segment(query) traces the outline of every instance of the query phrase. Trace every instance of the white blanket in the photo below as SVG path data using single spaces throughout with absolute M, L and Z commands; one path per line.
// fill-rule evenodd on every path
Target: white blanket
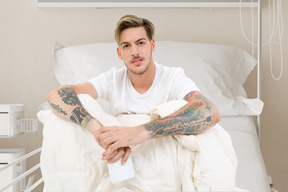
M 136 191 L 219 191 L 223 192 L 227 191 L 243 191 L 235 187 L 235 178 L 237 163 L 237 159 L 229 135 L 218 124 L 204 133 L 196 136 L 191 135 L 189 136 L 181 135 L 169 136 L 157 139 L 152 139 L 141 145 L 131 146 L 132 152 L 136 152 L 141 154 L 143 162 L 140 168 L 137 172 L 135 178 L 118 184 L 111 184 L 107 167 L 106 162 L 101 160 L 101 154 L 104 150 L 99 146 L 90 132 L 73 123 L 62 120 L 55 116 L 51 110 L 43 110 L 38 113 L 39 120 L 44 124 L 43 133 L 43 143 L 41 157 L 41 170 L 45 184 L 44 191 Z M 117 125 L 132 126 L 145 123 L 153 119 L 163 117 L 172 113 L 184 105 L 186 101 L 174 101 L 160 106 L 152 112 L 151 116 L 145 115 L 121 115 L 116 118 L 104 113 L 98 103 L 88 95 L 78 95 L 81 102 L 88 112 L 97 119 L 105 126 Z M 134 161 L 135 164 L 139 163 Z

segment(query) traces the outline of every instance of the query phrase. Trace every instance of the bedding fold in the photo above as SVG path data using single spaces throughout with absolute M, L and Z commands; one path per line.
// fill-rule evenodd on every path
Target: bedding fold
M 193 184 L 198 191 L 244 191 L 235 187 L 235 178 L 237 166 L 237 158 L 229 135 L 218 123 L 216 125 L 203 133 L 198 135 L 173 135 L 173 138 L 178 142 L 178 165 L 179 175 L 181 175 L 182 186 L 182 190 L 186 191 L 190 190 Z M 152 111 L 151 120 L 167 116 L 184 106 L 187 102 L 183 100 L 176 100 L 178 101 L 173 101 L 160 105 Z

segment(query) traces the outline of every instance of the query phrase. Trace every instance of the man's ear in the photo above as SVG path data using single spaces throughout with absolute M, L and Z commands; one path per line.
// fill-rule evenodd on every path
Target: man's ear
M 117 47 L 117 54 L 120 59 L 123 60 L 119 47 Z
M 151 41 L 152 49 L 152 51 L 153 53 L 156 49 L 155 40 L 153 38 Z

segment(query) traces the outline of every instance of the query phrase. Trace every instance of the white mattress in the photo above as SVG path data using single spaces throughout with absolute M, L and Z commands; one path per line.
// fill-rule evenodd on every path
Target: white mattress
M 271 192 L 269 185 L 267 174 L 260 148 L 257 136 L 256 128 L 254 122 L 253 118 L 250 116 L 235 116 L 233 117 L 222 117 L 220 124 L 230 134 L 234 148 L 238 158 L 238 165 L 236 177 L 236 185 L 240 188 L 249 190 L 251 192 Z

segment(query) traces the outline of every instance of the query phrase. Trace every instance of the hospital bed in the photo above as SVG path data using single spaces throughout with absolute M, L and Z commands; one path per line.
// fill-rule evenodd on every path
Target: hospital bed
M 247 189 L 252 192 L 266 192 L 271 191 L 268 176 L 266 172 L 265 165 L 262 157 L 257 134 L 257 127 L 254 122 L 253 118 L 261 113 L 263 105 L 260 99 L 248 99 L 245 91 L 243 85 L 247 77 L 256 65 L 257 61 L 250 56 L 247 52 L 236 47 L 221 45 L 171 41 L 160 41 L 156 43 L 156 51 L 153 53 L 155 62 L 169 66 L 182 67 L 187 75 L 195 81 L 201 92 L 213 102 L 219 110 L 221 115 L 221 120 L 220 124 L 231 136 L 233 145 L 238 159 L 238 165 L 236 175 L 236 186 L 242 189 Z M 65 47 L 60 44 L 56 44 L 54 49 L 55 65 L 55 74 L 60 84 L 81 83 L 92 77 L 113 67 L 122 67 L 122 61 L 118 59 L 115 53 L 117 45 L 114 43 L 99 43 Z M 103 101 L 98 101 L 103 107 L 104 111 L 109 112 L 109 105 Z
M 243 85 L 246 79 L 258 62 L 244 50 L 231 46 L 222 45 L 172 41 L 159 41 L 155 43 L 157 48 L 154 54 L 154 58 L 157 63 L 164 64 L 168 66 L 182 67 L 187 75 L 194 80 L 201 92 L 213 102 L 220 111 L 221 117 L 220 125 L 229 133 L 238 161 L 235 184 L 238 188 L 248 190 L 252 192 L 271 192 L 270 183 L 261 153 L 257 132 L 257 127 L 254 122 L 254 117 L 260 114 L 264 105 L 260 99 L 248 99 Z M 48 191 L 51 184 L 51 174 L 55 179 L 65 172 L 70 174 L 69 170 L 77 168 L 77 162 L 85 161 L 80 155 L 81 150 L 65 152 L 65 142 L 70 146 L 74 144 L 77 148 L 78 144 L 88 147 L 91 143 L 81 144 L 79 133 L 71 132 L 68 130 L 80 130 L 80 128 L 75 128 L 73 123 L 62 122 L 53 115 L 47 104 L 43 104 L 38 116 L 40 121 L 44 124 L 43 131 L 43 143 L 40 164 L 33 169 L 41 168 L 43 177 L 26 191 L 30 191 L 44 180 L 44 188 Z M 65 47 L 57 42 L 54 49 L 55 65 L 55 74 L 60 84 L 71 84 L 84 82 L 88 79 L 113 67 L 122 67 L 122 61 L 118 59 L 115 52 L 117 45 L 114 43 L 101 43 L 71 46 L 72 47 Z M 99 102 L 105 112 L 109 112 L 109 106 L 104 100 Z M 59 132 L 61 125 L 68 128 L 63 133 Z M 60 157 L 65 162 L 57 162 Z M 66 158 L 72 159 L 68 164 Z M 69 138 L 63 136 L 65 135 L 69 134 Z M 81 135 L 86 131 L 81 130 Z M 60 182 L 58 186 L 63 187 Z
M 255 126 L 254 117 L 260 115 L 263 107 L 263 104 L 259 98 L 252 99 L 248 99 L 243 85 L 248 76 L 258 62 L 246 52 L 236 47 L 221 45 L 171 41 L 160 41 L 156 43 L 157 50 L 154 54 L 154 58 L 157 63 L 163 64 L 169 66 L 182 67 L 187 75 L 195 81 L 201 92 L 213 102 L 220 111 L 221 117 L 220 125 L 225 129 L 230 136 L 238 161 L 235 184 L 239 188 L 248 190 L 251 192 L 269 192 L 275 190 L 270 188 L 271 182 L 267 174 L 260 148 L 259 141 L 259 124 Z M 55 60 L 55 74 L 58 80 L 61 85 L 79 83 L 84 82 L 88 79 L 108 70 L 112 67 L 119 67 L 123 65 L 121 61 L 117 58 L 115 51 L 117 46 L 115 43 L 99 43 L 66 47 L 56 42 L 53 53 Z M 57 149 L 53 152 L 46 150 L 51 137 L 50 125 L 51 113 L 46 113 L 39 119 L 44 123 L 43 134 L 44 139 L 42 149 L 40 148 L 1 168 L 0 171 L 12 166 L 42 151 L 40 163 L 6 186 L 0 186 L 0 191 L 6 191 L 16 182 L 18 182 L 40 167 L 44 177 L 26 187 L 25 191 L 31 191 L 44 181 L 44 188 L 48 191 L 50 183 L 45 181 L 48 176 L 52 166 L 54 173 L 63 166 L 69 169 L 67 165 L 51 165 L 47 168 L 44 156 L 50 155 L 56 158 L 59 153 L 65 156 L 71 155 L 65 153 L 60 143 L 57 143 L 61 150 Z M 100 100 L 99 102 L 105 112 L 109 112 L 109 104 Z M 41 106 L 41 112 L 50 110 L 46 103 Z M 74 153 L 76 158 L 80 158 L 78 153 Z M 72 168 L 78 165 L 71 164 Z M 53 117 L 56 122 L 59 120 Z

